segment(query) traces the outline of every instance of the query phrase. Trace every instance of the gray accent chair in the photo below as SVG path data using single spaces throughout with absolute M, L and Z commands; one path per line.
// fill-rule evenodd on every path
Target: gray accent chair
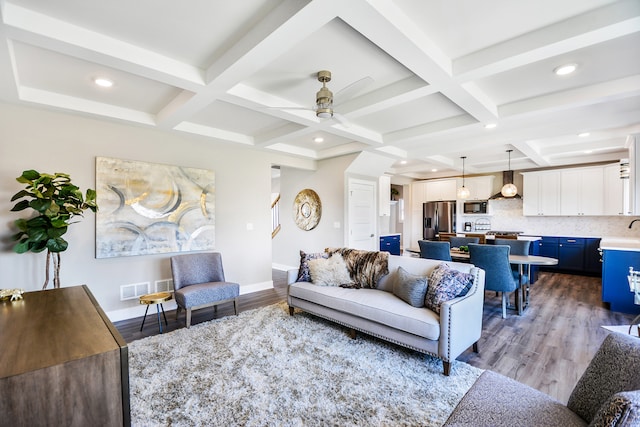
M 555 427 L 588 426 L 640 426 L 640 342 L 638 338 L 614 332 L 607 336 L 574 388 L 566 406 L 560 402 L 543 393 L 517 381 L 491 371 L 484 371 L 458 404 L 444 425 L 448 427 L 459 426 L 488 426 Z
M 192 310 L 213 306 L 228 302 L 233 302 L 235 315 L 238 314 L 239 283 L 226 282 L 224 274 L 221 253 L 194 253 L 190 254 L 171 256 L 171 266 L 177 307 L 176 318 L 182 309 L 186 309 L 186 325 L 189 329 L 191 322 Z
M 469 244 L 470 263 L 481 269 L 485 270 L 485 290 L 500 292 L 502 295 L 502 318 L 506 318 L 506 311 L 509 306 L 509 293 L 513 292 L 520 288 L 520 284 L 517 278 L 514 277 L 509 260 L 510 247 L 503 245 L 493 245 Z
M 451 247 L 457 248 L 461 246 L 467 246 L 470 244 L 477 244 L 481 241 L 479 237 L 470 237 L 454 236 L 449 239 L 449 240 Z
M 446 241 L 435 241 L 419 240 L 418 242 L 420 250 L 420 258 L 432 259 L 439 260 L 448 261 L 452 261 L 450 250 L 450 243 Z

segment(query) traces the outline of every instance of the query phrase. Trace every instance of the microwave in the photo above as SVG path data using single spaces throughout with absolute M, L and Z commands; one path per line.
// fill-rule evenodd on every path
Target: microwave
M 487 214 L 487 201 L 469 201 L 464 203 L 463 210 L 464 214 Z

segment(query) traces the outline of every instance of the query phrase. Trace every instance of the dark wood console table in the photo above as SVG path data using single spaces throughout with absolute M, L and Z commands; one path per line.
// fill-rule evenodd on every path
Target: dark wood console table
M 125 341 L 104 313 L 87 287 L 79 286 L 23 293 L 23 301 L 0 301 L 0 403 L 0 416 L 13 426 L 130 426 L 130 416 L 128 361 L 128 349 Z

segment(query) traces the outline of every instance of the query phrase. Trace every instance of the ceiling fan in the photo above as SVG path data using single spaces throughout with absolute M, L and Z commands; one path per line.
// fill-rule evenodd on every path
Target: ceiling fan
M 294 107 L 270 107 L 284 110 L 301 109 L 314 111 L 318 118 L 334 118 L 346 126 L 349 126 L 346 118 L 334 110 L 334 96 L 332 91 L 326 85 L 331 79 L 332 75 L 330 71 L 326 70 L 322 70 L 317 73 L 317 80 L 322 83 L 322 86 L 316 94 L 316 102 L 314 108 Z M 337 98 L 348 99 L 347 92 L 352 96 L 361 91 L 366 86 L 374 81 L 369 75 L 348 85 L 342 89 L 336 94 Z

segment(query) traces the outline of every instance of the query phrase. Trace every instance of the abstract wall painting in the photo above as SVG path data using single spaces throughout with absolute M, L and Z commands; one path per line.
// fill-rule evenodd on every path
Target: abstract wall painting
M 215 249 L 215 173 L 210 170 L 182 167 L 103 157 L 96 157 L 96 183 L 98 210 L 96 217 L 96 258 L 102 258 L 209 250 Z

